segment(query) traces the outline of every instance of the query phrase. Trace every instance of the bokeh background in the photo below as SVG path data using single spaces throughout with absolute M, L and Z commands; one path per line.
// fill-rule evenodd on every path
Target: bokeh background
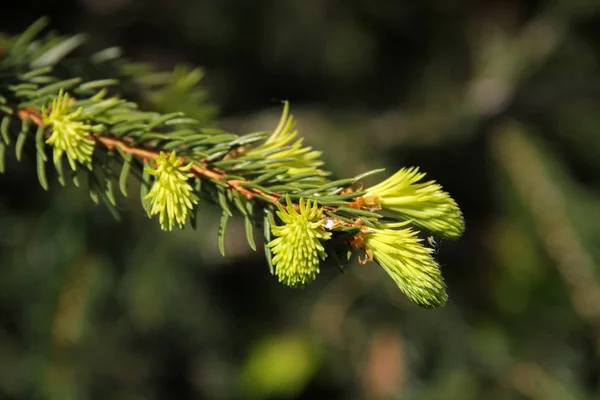
M 0 176 L 0 399 L 376 399 L 521 399 L 556 400 L 600 398 L 600 63 L 600 0 L 495 1 L 439 0 L 23 0 L 4 4 L 0 13 L 0 31 L 18 33 L 43 14 L 51 17 L 52 27 L 63 33 L 87 32 L 91 50 L 120 45 L 130 60 L 149 62 L 166 71 L 179 64 L 200 65 L 207 73 L 202 82 L 216 111 L 214 123 L 237 134 L 272 129 L 280 116 L 281 100 L 290 100 L 300 131 L 310 145 L 323 150 L 327 166 L 341 177 L 384 166 L 390 173 L 401 167 L 418 165 L 453 195 L 464 211 L 468 230 L 458 242 L 442 241 L 437 255 L 449 287 L 450 303 L 440 310 L 423 310 L 411 304 L 375 264 L 323 270 L 315 283 L 303 290 L 288 289 L 269 274 L 262 254 L 249 250 L 240 221 L 230 223 L 225 259 L 217 252 L 218 208 L 207 204 L 199 215 L 199 231 L 161 232 L 156 220 L 148 220 L 135 197 L 120 202 L 123 220 L 117 223 L 104 206 L 94 206 L 87 193 L 69 186 L 45 192 L 38 186 L 33 160 L 18 163 L 9 156 L 6 175 Z M 172 97 L 170 106 L 186 108 Z

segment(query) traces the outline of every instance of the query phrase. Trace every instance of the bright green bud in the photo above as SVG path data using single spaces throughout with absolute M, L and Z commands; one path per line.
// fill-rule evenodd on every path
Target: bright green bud
M 320 228 L 324 221 L 322 217 L 324 211 L 315 204 L 300 198 L 298 211 L 287 197 L 287 208 L 278 203 L 279 210 L 277 214 L 284 224 L 280 226 L 271 226 L 272 234 L 278 236 L 267 245 L 272 249 L 273 257 L 272 262 L 280 282 L 292 287 L 300 287 L 307 283 L 312 282 L 320 271 L 319 266 L 320 261 L 326 258 L 326 252 L 320 240 L 328 240 L 332 234 Z
M 303 147 L 303 138 L 298 138 L 298 132 L 295 128 L 295 121 L 289 113 L 289 104 L 286 100 L 284 104 L 284 109 L 278 125 L 265 142 L 255 148 L 248 151 L 245 155 L 252 156 L 259 156 L 269 161 L 269 168 L 275 169 L 284 167 L 289 168 L 285 175 L 290 176 L 306 173 L 317 173 L 322 176 L 327 176 L 326 172 L 318 169 L 324 163 L 320 160 L 321 152 L 313 150 L 311 147 Z
M 441 186 L 433 181 L 418 183 L 426 174 L 419 172 L 417 167 L 416 168 L 402 169 L 384 181 L 368 189 L 366 194 L 360 198 L 361 205 L 375 209 L 380 208 L 399 217 L 410 220 L 416 225 L 446 238 L 453 239 L 458 238 L 464 232 L 465 226 L 462 214 L 457 204 L 447 192 L 443 191 Z
M 175 152 L 172 152 L 168 158 L 162 151 L 159 156 L 155 160 L 156 164 L 156 168 L 146 167 L 145 171 L 155 177 L 154 183 L 150 191 L 143 200 L 150 200 L 150 215 L 160 214 L 161 229 L 171 231 L 175 222 L 182 229 L 188 218 L 189 211 L 193 209 L 193 204 L 198 204 L 198 197 L 194 194 L 192 186 L 187 181 L 195 175 L 188 172 L 192 167 L 192 162 L 186 166 L 181 166 L 182 160 L 177 157 Z
M 384 229 L 369 229 L 364 235 L 364 240 L 367 249 L 371 251 L 374 259 L 394 281 L 402 292 L 411 300 L 421 306 L 429 308 L 441 307 L 446 304 L 447 298 L 446 287 L 439 267 L 431 255 L 433 250 L 422 245 L 422 240 L 418 237 L 416 232 L 409 228 L 396 229 L 407 225 L 408 221 L 403 223 L 391 224 L 386 225 Z
M 68 161 L 72 169 L 75 170 L 77 161 L 91 169 L 92 156 L 94 151 L 95 141 L 90 138 L 93 132 L 101 131 L 104 127 L 101 125 L 94 126 L 86 124 L 82 121 L 82 107 L 71 112 L 71 99 L 69 95 L 61 90 L 58 95 L 52 102 L 49 115 L 45 107 L 42 108 L 43 123 L 51 127 L 52 133 L 46 142 L 54 147 L 54 159 L 58 160 L 62 157 L 63 153 L 67 154 Z

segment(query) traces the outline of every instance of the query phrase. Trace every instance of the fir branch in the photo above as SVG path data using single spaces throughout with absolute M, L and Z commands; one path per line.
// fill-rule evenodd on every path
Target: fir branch
M 321 262 L 331 253 L 338 259 L 339 246 L 334 243 L 342 242 L 350 258 L 352 251 L 362 252 L 359 263 L 378 262 L 410 300 L 426 307 L 439 307 L 446 303 L 447 295 L 439 267 L 411 225 L 451 239 L 458 238 L 464 230 L 464 220 L 456 202 L 435 182 L 418 183 L 426 175 L 415 169 L 403 169 L 386 180 L 366 190 L 356 189 L 365 177 L 384 171 L 370 171 L 351 178 L 331 180 L 318 151 L 304 145 L 285 101 L 279 125 L 274 130 L 240 135 L 216 129 L 205 121 L 180 110 L 167 110 L 163 100 L 175 92 L 180 97 L 205 102 L 198 84 L 202 75 L 198 70 L 179 70 L 170 78 L 154 73 L 151 69 L 125 63 L 116 51 L 105 51 L 92 56 L 75 56 L 71 54 L 83 42 L 81 37 L 39 36 L 43 20 L 22 34 L 7 41 L 0 57 L 0 171 L 3 164 L 6 147 L 14 145 L 18 161 L 28 151 L 35 151 L 39 182 L 44 189 L 50 188 L 46 175 L 47 146 L 53 149 L 52 163 L 63 186 L 69 177 L 79 187 L 79 175 L 87 177 L 91 199 L 101 201 L 117 216 L 115 190 L 117 180 L 122 195 L 128 196 L 127 179 L 131 174 L 142 181 L 140 200 L 149 217 L 158 214 L 162 229 L 183 228 L 188 221 L 194 228 L 199 199 L 215 202 L 223 209 L 219 233 L 219 248 L 223 254 L 227 221 L 236 213 L 243 216 L 249 247 L 256 249 L 253 227 L 262 228 L 267 262 L 272 273 L 289 286 L 302 286 L 315 279 Z M 72 76 L 72 65 L 92 65 L 86 76 Z M 104 63 L 111 64 L 110 74 L 100 75 Z M 69 175 L 63 168 L 64 153 L 71 170 Z M 26 143 L 34 138 L 36 149 L 28 149 Z
M 254 187 L 247 187 L 252 182 L 242 179 L 227 179 L 229 175 L 222 171 L 210 169 L 206 160 L 200 160 L 191 165 L 191 171 L 197 178 L 204 178 L 223 183 L 231 189 L 236 191 L 243 195 L 246 199 L 251 200 L 258 196 L 261 199 L 267 199 L 271 204 L 276 204 L 281 196 L 281 194 L 270 192 L 262 191 L 254 185 Z M 99 142 L 109 151 L 119 150 L 125 154 L 131 155 L 138 158 L 145 163 L 151 160 L 160 158 L 160 152 L 141 147 L 130 146 L 131 140 L 119 139 L 106 134 L 95 134 L 87 137 L 89 140 L 93 140 Z M 31 107 L 27 107 L 16 112 L 18 116 L 22 121 L 31 120 L 35 125 L 46 128 L 40 111 Z M 183 156 L 179 158 L 182 163 L 194 162 Z M 49 131 L 46 131 L 46 138 L 50 137 Z

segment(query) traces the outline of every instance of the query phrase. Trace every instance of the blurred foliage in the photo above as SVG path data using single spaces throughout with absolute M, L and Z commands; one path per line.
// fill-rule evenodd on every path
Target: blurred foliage
M 600 2 L 593 0 L 359 1 L 125 0 L 23 1 L 0 15 L 5 31 L 20 32 L 39 16 L 49 14 L 56 28 L 66 32 L 84 31 L 98 49 L 119 43 L 131 59 L 151 62 L 162 69 L 182 62 L 204 67 L 209 96 L 219 107 L 219 125 L 233 132 L 252 132 L 276 125 L 281 98 L 293 102 L 299 129 L 312 147 L 324 150 L 329 168 L 346 177 L 383 164 L 390 170 L 417 164 L 448 190 L 462 207 L 468 225 L 465 237 L 457 242 L 441 241 L 438 254 L 449 287 L 450 303 L 436 312 L 411 306 L 384 274 L 370 266 L 327 269 L 309 289 L 293 290 L 278 284 L 268 273 L 262 257 L 246 246 L 243 221 L 232 220 L 225 259 L 217 252 L 218 206 L 200 214 L 199 230 L 165 234 L 133 205 L 122 210 L 123 222 L 115 223 L 108 212 L 71 187 L 48 194 L 37 187 L 35 168 L 8 162 L 8 173 L 0 177 L 0 397 L 8 399 L 222 399 L 226 398 L 453 399 L 595 399 L 600 397 L 600 285 L 598 279 L 600 218 L 600 120 L 597 112 L 600 100 Z M 181 107 L 173 93 L 160 99 L 165 109 Z
M 244 392 L 250 398 L 263 398 L 275 395 L 290 397 L 298 394 L 315 374 L 318 358 L 313 345 L 304 337 L 291 336 L 266 337 L 251 349 L 247 363 L 242 373 L 241 380 Z

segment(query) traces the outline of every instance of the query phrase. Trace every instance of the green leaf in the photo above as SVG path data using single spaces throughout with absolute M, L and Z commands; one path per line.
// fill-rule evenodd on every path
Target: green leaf
M 273 178 L 279 175 L 283 174 L 289 170 L 290 169 L 286 167 L 282 167 L 282 168 L 275 169 L 275 170 L 264 173 L 257 178 L 252 180 L 253 183 L 257 184 L 261 184 L 267 182 Z
M 249 216 L 246 215 L 244 219 L 246 237 L 249 245 L 252 249 L 252 250 L 256 251 L 256 246 L 254 238 L 253 229 L 253 225 L 251 220 Z
M 217 161 L 213 163 L 214 167 L 225 169 L 247 161 L 247 160 L 256 161 L 261 160 L 261 157 L 243 157 L 241 158 L 237 158 Z M 232 170 L 236 170 L 235 166 Z
M 271 275 L 275 275 L 275 270 L 272 261 L 272 255 L 271 248 L 267 246 L 271 241 L 272 237 L 271 226 L 275 224 L 272 208 L 268 207 L 264 209 L 263 226 L 263 232 L 265 240 L 264 243 L 264 248 L 265 254 Z
M 348 215 L 364 217 L 378 219 L 383 217 L 382 215 L 364 210 L 362 210 L 346 207 L 339 207 L 336 212 L 342 212 Z
M 92 55 L 91 58 L 95 63 L 100 63 L 117 59 L 117 58 L 121 57 L 122 53 L 121 49 L 118 47 L 111 47 L 97 52 Z
M 124 160 L 121 170 L 119 178 L 119 184 L 120 190 L 124 197 L 128 197 L 127 188 L 127 178 L 128 178 L 131 167 L 131 157 L 129 157 L 129 159 Z
M 300 189 L 298 187 L 291 185 L 285 185 L 281 184 L 283 185 L 276 185 L 268 187 L 274 192 L 276 192 L 291 193 L 289 194 L 296 193 L 294 194 L 300 193 Z M 301 196 L 304 197 L 308 197 L 306 196 Z
M 20 80 L 28 81 L 32 79 L 33 78 L 38 77 L 41 75 L 45 75 L 51 72 L 52 71 L 52 67 L 41 67 L 43 68 L 39 68 L 29 71 L 26 73 L 19 75 Z
M 25 49 L 42 30 L 47 26 L 49 22 L 49 18 L 43 17 L 37 20 L 32 24 L 21 34 L 12 47 L 9 57 L 9 59 L 18 58 L 22 58 L 26 56 L 26 52 Z
M 99 196 L 96 190 L 94 189 L 90 189 L 90 197 L 95 204 L 98 204 L 99 202 Z
M 319 196 L 318 198 L 320 202 L 323 201 L 331 201 L 335 200 L 342 201 L 352 200 L 357 197 L 359 197 L 367 193 L 366 191 L 361 191 L 357 192 L 353 192 L 342 195 L 333 195 Z
M 345 187 L 354 183 L 354 179 L 342 179 L 340 180 L 334 181 L 320 186 L 317 188 L 310 190 L 308 190 L 301 193 L 305 196 L 312 195 L 313 195 L 317 193 L 321 193 L 327 191 L 328 189 L 340 187 Z
M 101 198 L 108 209 L 116 220 L 120 221 L 121 217 L 115 205 L 114 201 L 114 197 L 112 194 L 112 184 L 108 178 L 108 176 L 103 179 L 106 185 L 104 188 L 102 187 L 101 180 L 94 171 L 87 171 L 89 185 L 90 187 L 90 195 L 93 201 L 97 204 L 99 203 L 99 199 Z
M 190 225 L 193 230 L 196 230 L 197 228 L 197 207 L 193 207 L 195 208 L 190 212 L 189 219 Z
M 22 128 L 16 142 L 15 149 L 16 157 L 18 161 L 21 161 L 25 143 L 27 138 L 27 134 L 29 130 L 30 125 L 30 121 L 29 118 L 25 118 L 22 122 Z
M 258 132 L 246 134 L 238 138 L 230 143 L 232 147 L 245 145 L 258 141 L 260 141 L 266 138 L 270 133 L 271 132 L 265 131 L 263 132 Z
M 50 76 L 36 76 L 29 79 L 33 83 L 41 85 L 42 84 L 49 84 L 58 81 L 58 79 L 54 77 Z
M 61 185 L 65 187 L 66 183 L 63 166 L 62 159 L 63 158 L 59 157 L 57 152 L 56 151 L 52 154 L 54 154 L 53 158 L 53 162 L 58 175 L 58 180 Z M 97 202 L 97 200 L 94 201 Z
M 6 114 L 11 115 L 13 114 L 13 110 L 9 107 L 3 104 L 1 105 L 0 106 L 0 111 L 4 112 Z
M 79 174 L 79 170 L 74 170 L 76 171 L 71 170 L 70 172 L 71 176 L 71 179 L 75 187 L 79 188 L 80 186 Z
M 244 177 L 237 175 L 231 175 L 227 174 L 229 175 L 225 175 L 220 178 L 224 181 L 238 180 L 243 181 L 244 179 Z
M 193 230 L 197 230 L 197 223 L 198 205 L 197 206 L 196 204 L 194 208 L 190 214 L 190 224 Z M 202 180 L 200 179 L 194 179 L 194 185 L 193 183 L 194 191 L 197 195 L 200 195 L 202 187 Z
M 196 194 L 199 195 L 201 194 L 202 188 L 202 179 L 198 178 L 197 177 L 194 181 L 194 189 Z
M 229 148 L 223 150 L 221 147 L 217 146 L 214 147 L 206 150 L 206 153 L 210 156 L 206 157 L 206 161 L 211 162 L 222 157 L 223 157 L 229 153 Z
M 165 125 L 196 125 L 200 123 L 199 121 L 193 118 L 189 118 L 182 117 L 178 118 L 174 118 L 169 120 L 165 122 Z
M 104 88 L 108 86 L 114 86 L 119 84 L 119 81 L 115 79 L 105 79 L 101 80 L 97 80 L 86 82 L 80 85 L 77 89 L 78 91 L 81 90 L 81 91 L 96 90 L 100 88 Z
M 219 249 L 223 257 L 224 255 L 225 257 L 225 235 L 228 221 L 230 217 L 230 215 L 225 212 L 223 212 L 220 220 L 220 224 L 218 234 L 218 243 Z
M 241 199 L 241 194 L 237 191 L 232 193 L 233 201 L 237 208 L 244 216 L 248 215 L 248 212 L 245 205 L 244 204 L 244 200 Z
M 360 219 L 365 226 L 372 228 L 376 228 L 376 226 L 373 220 L 361 217 Z
M 38 179 L 42 188 L 47 191 L 49 187 L 46 175 L 45 162 L 46 164 L 46 156 L 43 151 L 38 150 L 37 153 L 37 171 Z
M 267 194 L 271 194 L 274 192 L 269 189 L 253 182 L 240 182 L 239 185 L 247 189 L 256 190 Z
M 45 153 L 45 129 L 43 126 L 39 126 L 36 132 L 36 149 L 39 157 L 40 154 L 43 159 L 43 161 L 47 161 L 47 157 Z
M 5 169 L 5 157 L 6 149 L 7 145 L 3 142 L 0 142 L 0 173 L 4 173 Z
M 78 34 L 73 36 L 72 36 L 52 47 L 36 59 L 30 63 L 30 68 L 40 68 L 54 65 L 61 61 L 66 55 L 70 53 L 82 44 L 86 40 L 86 36 L 82 34 Z
M 151 211 L 150 204 L 149 200 L 144 200 L 149 191 L 151 184 L 151 180 L 150 175 L 147 171 L 147 163 L 142 164 L 142 181 L 140 187 L 140 196 L 143 208 L 146 212 L 148 217 L 152 217 L 150 211 Z
M 18 84 L 14 85 L 9 85 L 8 88 L 14 92 L 19 96 L 19 92 L 22 92 L 35 90 L 39 87 L 36 84 L 28 82 Z
M 227 198 L 225 192 L 222 188 L 218 188 L 218 201 L 220 205 L 224 212 L 228 214 L 232 218 L 233 214 L 229 206 Z
M 148 125 L 147 129 L 150 131 L 159 126 L 167 122 L 168 121 L 184 115 L 182 112 L 176 112 L 174 113 L 166 114 L 159 117 L 154 120 L 150 123 Z
M 110 204 L 111 204 L 116 207 L 116 200 L 114 194 L 114 187 L 112 179 L 108 176 L 105 179 L 105 190 L 104 192 Z
M 48 85 L 39 89 L 35 93 L 35 97 L 40 97 L 53 94 L 58 93 L 60 89 L 64 89 L 65 91 L 80 83 L 82 79 L 80 78 L 71 78 Z
M 385 168 L 379 168 L 381 169 L 377 169 L 373 170 L 360 174 L 353 178 L 353 181 L 356 182 L 363 180 L 368 177 L 385 171 Z
M 0 132 L 2 136 L 3 140 L 5 144 L 10 145 L 11 142 L 9 132 L 9 128 L 11 120 L 11 117 L 7 115 L 8 116 L 4 116 L 0 124 Z

